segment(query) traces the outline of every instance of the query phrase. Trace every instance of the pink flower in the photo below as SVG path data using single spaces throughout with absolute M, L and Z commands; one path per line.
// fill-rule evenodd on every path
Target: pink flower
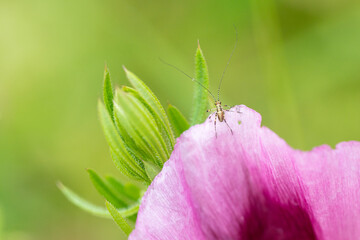
M 226 112 L 226 119 L 233 131 L 233 136 L 226 124 L 217 122 L 217 139 L 215 135 L 213 121 L 209 120 L 188 130 L 179 138 L 171 157 L 166 163 L 161 173 L 156 177 L 143 198 L 135 228 L 129 239 L 153 240 L 164 239 L 174 240 L 179 239 L 261 239 L 265 240 L 276 239 L 286 240 L 291 239 L 332 239 L 343 240 L 360 238 L 360 142 L 342 142 L 333 149 L 326 145 L 321 146 L 307 152 L 292 149 L 287 143 L 266 127 L 261 127 L 261 115 L 243 105 L 235 107 L 243 113 Z

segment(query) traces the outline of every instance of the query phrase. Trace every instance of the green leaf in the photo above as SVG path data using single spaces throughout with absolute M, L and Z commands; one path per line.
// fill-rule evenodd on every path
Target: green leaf
M 195 125 L 203 122 L 206 118 L 206 111 L 208 108 L 208 91 L 203 87 L 209 88 L 209 79 L 207 65 L 203 54 L 199 44 L 195 56 L 195 67 L 196 65 L 195 74 L 195 80 L 202 84 L 195 84 L 194 86 L 195 90 L 194 95 L 194 100 L 192 114 L 191 125 Z
M 109 115 L 113 117 L 113 90 L 110 77 L 110 74 L 108 70 L 107 66 L 105 66 L 104 76 L 103 93 L 103 98 L 105 106 L 108 111 Z
M 106 206 L 107 208 L 114 220 L 124 233 L 128 236 L 129 236 L 133 229 L 130 226 L 124 218 L 111 203 L 107 202 L 106 201 Z
M 97 206 L 82 198 L 65 186 L 60 182 L 58 182 L 57 185 L 58 187 L 68 200 L 75 205 L 81 209 L 94 215 L 100 217 L 110 218 L 109 212 L 103 207 Z
M 116 196 L 116 193 L 113 192 L 111 188 L 107 185 L 107 183 L 103 181 L 101 177 L 93 170 L 89 169 L 87 169 L 87 171 L 89 174 L 91 180 L 97 191 L 108 201 L 117 208 L 119 208 L 127 206 L 123 201 Z
M 188 122 L 184 116 L 179 110 L 179 109 L 174 106 L 170 104 L 169 104 L 167 110 L 170 122 L 173 128 L 176 137 L 179 137 L 181 133 L 187 130 L 190 126 Z
M 172 149 L 175 143 L 175 139 L 173 134 L 171 130 L 170 124 L 165 112 L 165 111 L 157 98 L 154 94 L 148 87 L 145 83 L 141 81 L 138 77 L 124 67 L 124 68 L 126 75 L 130 82 L 135 88 L 143 99 L 152 107 L 154 111 L 160 118 L 164 123 L 166 131 L 166 133 L 170 141 L 172 147 Z
M 120 136 L 111 118 L 104 105 L 99 101 L 99 113 L 102 126 L 107 140 L 110 147 L 114 163 L 119 169 L 123 173 L 127 176 L 135 180 L 141 180 L 147 183 L 151 183 L 147 176 L 144 169 L 141 166 L 136 160 L 132 158 L 131 154 L 127 151 L 123 141 Z

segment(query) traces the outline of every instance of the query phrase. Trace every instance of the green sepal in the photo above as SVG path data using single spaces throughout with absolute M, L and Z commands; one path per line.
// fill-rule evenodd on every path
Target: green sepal
M 209 89 L 209 81 L 208 70 L 205 58 L 203 54 L 199 44 L 198 43 L 198 47 L 196 51 L 195 58 L 195 80 L 202 84 L 194 84 L 194 99 L 192 112 L 191 125 L 201 124 L 206 118 L 206 111 L 208 108 L 208 92 L 205 88 Z
M 135 117 L 143 117 L 141 120 L 143 120 L 146 122 L 140 122 L 137 124 L 133 124 L 140 127 L 138 128 L 144 127 L 144 133 L 149 133 L 149 139 L 148 143 L 153 146 L 154 150 L 155 148 L 162 158 L 162 162 L 165 162 L 170 157 L 170 153 L 167 149 L 166 144 L 160 133 L 159 129 L 157 127 L 156 121 L 151 113 L 147 109 L 140 101 L 130 94 L 127 94 L 128 98 L 128 103 L 130 103 L 124 107 L 127 108 L 127 113 L 131 113 L 136 120 L 140 120 L 140 119 Z M 130 106 L 134 106 L 130 110 Z M 144 134 L 143 137 L 147 137 Z M 142 123 L 148 123 L 146 124 L 141 124 Z
M 123 114 L 116 111 L 114 111 L 114 118 L 116 127 L 118 130 L 120 136 L 123 141 L 124 145 L 126 149 L 129 153 L 135 160 L 140 166 L 140 167 L 144 169 L 143 163 L 141 159 L 145 159 L 149 158 L 149 152 L 145 152 L 147 151 L 145 149 L 138 146 L 133 138 L 132 138 L 127 130 L 129 125 L 128 122 L 129 122 L 126 116 L 126 115 Z
M 153 117 L 142 103 L 133 96 L 117 88 L 114 107 L 115 115 L 119 124 L 126 130 L 129 135 L 134 141 L 139 149 L 143 149 L 147 155 L 142 157 L 145 162 L 150 160 L 162 167 L 163 163 L 169 158 L 169 152 L 167 151 L 166 144 L 161 135 L 156 125 L 156 123 Z
M 180 111 L 179 109 L 174 106 L 170 104 L 169 103 L 167 110 L 170 122 L 172 126 L 176 137 L 178 137 L 182 134 L 181 133 L 189 129 L 190 125 L 184 116 Z
M 64 185 L 60 182 L 58 182 L 57 185 L 60 190 L 68 200 L 76 206 L 85 211 L 93 215 L 100 217 L 107 218 L 111 218 L 111 216 L 107 209 L 103 207 L 99 206 L 96 205 L 84 199 Z M 133 204 L 128 206 L 128 207 L 117 209 L 120 214 L 124 217 L 129 217 L 133 216 L 138 212 L 139 206 L 139 202 L 137 202 Z
M 154 179 L 161 170 L 162 169 L 158 166 L 150 162 L 145 161 L 144 163 L 145 167 L 145 172 L 146 170 L 147 175 L 151 180 L 152 182 Z
M 114 110 L 115 120 L 120 134 L 130 149 L 132 149 L 138 157 L 142 159 L 149 158 L 153 159 L 156 155 L 151 148 L 143 138 L 141 133 L 139 131 L 139 126 L 134 125 L 134 121 L 139 121 L 138 118 L 133 119 L 133 114 L 129 114 L 125 109 L 133 109 L 133 106 L 129 106 L 125 95 L 124 95 L 122 90 L 118 89 L 117 88 L 115 96 L 115 101 Z
M 108 112 L 111 117 L 113 117 L 113 91 L 110 75 L 109 71 L 106 65 L 105 67 L 104 75 L 103 92 L 103 97 L 104 103 Z
M 127 204 L 123 201 L 117 197 L 117 194 L 113 192 L 112 188 L 93 170 L 89 169 L 87 169 L 87 171 L 92 182 L 97 191 L 108 201 L 117 208 L 119 208 L 127 206 Z
M 111 187 L 116 194 L 118 198 L 129 205 L 134 204 L 132 203 L 138 202 L 141 196 L 139 187 L 133 184 L 129 183 L 124 184 L 117 179 L 112 176 L 106 176 L 105 178 L 110 187 Z
M 124 174 L 124 176 L 128 177 L 129 179 L 145 183 L 145 185 L 149 185 L 151 182 L 146 175 L 146 180 L 145 178 L 141 176 L 141 177 L 128 166 L 126 162 L 122 161 L 121 157 L 111 149 L 110 148 L 110 153 L 113 161 L 115 165 L 120 171 L 120 172 Z M 145 168 L 144 171 L 145 173 Z
M 65 186 L 60 182 L 58 182 L 57 185 L 60 190 L 68 200 L 76 206 L 85 211 L 91 214 L 99 217 L 110 218 L 110 215 L 108 211 L 103 207 L 97 206 L 84 199 Z
M 126 235 L 129 236 L 133 229 L 124 218 L 111 203 L 107 202 L 106 201 L 106 206 L 112 217 L 117 224 Z
M 132 158 L 131 154 L 127 151 L 123 141 L 118 132 L 118 131 L 104 105 L 100 101 L 98 106 L 101 123 L 107 140 L 110 147 L 111 152 L 113 160 L 115 164 L 122 173 L 127 176 L 134 180 L 143 181 L 147 183 L 151 183 L 147 176 L 144 169 L 141 166 L 136 160 Z
M 166 124 L 165 123 L 160 117 L 158 113 L 152 108 L 138 92 L 137 90 L 123 85 L 122 90 L 127 93 L 128 93 L 133 96 L 137 99 L 143 104 L 153 117 L 162 136 L 166 144 L 168 152 L 172 152 L 174 145 L 173 147 L 172 141 L 173 135 L 169 133 L 168 133 Z
M 170 141 L 172 147 L 173 147 L 175 143 L 175 139 L 173 134 L 171 130 L 170 124 L 165 112 L 165 111 L 160 103 L 160 102 L 155 95 L 144 82 L 141 81 L 136 75 L 129 71 L 124 67 L 125 72 L 128 79 L 133 86 L 138 92 L 143 99 L 149 104 L 164 123 L 166 130 L 166 134 L 167 134 Z

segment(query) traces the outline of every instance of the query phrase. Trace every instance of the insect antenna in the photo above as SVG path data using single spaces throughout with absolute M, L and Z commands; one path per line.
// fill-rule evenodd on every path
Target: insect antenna
M 216 98 L 215 97 L 208 88 L 207 88 L 201 83 L 194 78 L 193 78 L 182 70 L 177 67 L 176 66 L 169 63 L 168 63 L 162 59 L 160 57 L 159 59 L 160 61 L 165 64 L 173 68 L 182 73 L 193 81 L 197 83 L 202 87 L 207 90 L 209 94 L 213 97 L 214 101 L 216 101 Z
M 238 39 L 238 33 L 236 28 L 234 24 L 235 34 L 236 32 L 236 37 L 235 44 L 228 61 L 224 70 L 221 77 L 219 84 L 217 94 L 218 100 L 219 102 L 220 90 L 223 78 L 230 62 L 233 55 L 235 51 L 237 45 Z

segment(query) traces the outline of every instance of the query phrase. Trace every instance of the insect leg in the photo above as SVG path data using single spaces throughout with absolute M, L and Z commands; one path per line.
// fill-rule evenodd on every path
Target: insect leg
M 233 131 L 229 125 L 228 124 L 226 120 L 224 118 L 224 121 L 230 130 L 233 136 Z
M 236 105 L 231 106 L 227 105 L 223 105 L 224 107 L 224 111 L 231 111 L 229 110 L 235 106 Z
M 216 123 L 216 122 L 218 114 L 216 113 L 215 112 L 214 126 L 215 130 L 215 135 L 217 139 Z
M 207 110 L 207 112 L 213 112 L 216 110 L 214 109 L 211 109 Z M 213 115 L 213 113 L 211 113 L 208 118 L 209 120 Z M 215 117 L 216 119 L 216 116 Z
M 236 111 L 230 110 L 226 110 L 226 109 L 223 111 L 230 112 L 235 112 L 241 114 L 243 112 L 239 111 L 235 110 Z

